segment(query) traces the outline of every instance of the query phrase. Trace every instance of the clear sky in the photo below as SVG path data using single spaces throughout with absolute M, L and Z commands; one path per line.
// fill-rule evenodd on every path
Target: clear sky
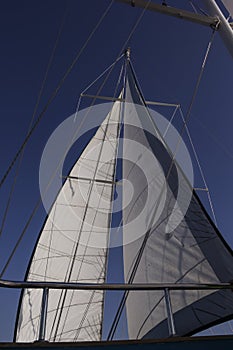
M 154 13 L 145 13 L 127 45 L 126 41 L 142 10 L 121 4 L 114 3 L 109 12 L 87 45 L 61 90 L 56 97 L 27 145 L 21 165 L 16 187 L 0 240 L 0 265 L 2 269 L 33 208 L 39 197 L 38 175 L 40 158 L 47 140 L 55 128 L 66 118 L 75 112 L 79 94 L 108 66 L 114 61 L 125 46 L 132 47 L 132 61 L 146 100 L 180 103 L 184 114 L 187 113 L 206 48 L 212 32 L 210 28 Z M 23 1 L 10 0 L 1 4 L 0 19 L 0 38 L 1 48 L 0 63 L 1 113 L 0 146 L 1 163 L 0 176 L 2 177 L 27 133 L 47 66 L 62 22 L 63 26 L 36 115 L 41 111 L 66 70 L 85 42 L 109 4 L 110 0 L 89 1 L 73 0 Z M 233 246 L 232 230 L 233 166 L 233 154 L 232 81 L 233 66 L 232 58 L 216 33 L 216 35 L 190 118 L 189 127 L 207 182 L 212 197 L 219 229 L 229 244 Z M 45 211 L 40 207 L 11 263 L 3 278 L 22 280 L 36 239 L 45 217 Z M 11 290 L 0 290 L 0 341 L 11 340 L 17 304 L 18 292 Z M 15 166 L 0 191 L 0 218 L 2 219 L 16 167 Z M 166 3 L 192 10 L 187 0 L 168 1 Z M 194 163 L 196 187 L 202 187 L 200 176 Z M 158 111 L 166 117 L 171 116 L 171 108 Z M 75 161 L 71 155 L 67 169 Z M 209 212 L 207 199 L 202 198 Z

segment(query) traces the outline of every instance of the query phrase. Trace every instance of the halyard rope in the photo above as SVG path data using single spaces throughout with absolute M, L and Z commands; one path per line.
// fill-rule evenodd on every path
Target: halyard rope
M 2 186 L 11 170 L 15 164 L 15 163 L 18 158 L 35 130 L 42 119 L 44 117 L 45 113 L 52 102 L 57 95 L 66 79 L 78 61 L 81 55 L 87 46 L 93 36 L 106 16 L 110 9 L 114 1 L 115 0 L 112 0 L 94 28 L 79 51 L 61 79 L 45 105 L 42 111 L 39 115 L 36 121 L 28 133 L 23 142 L 16 153 L 7 170 L 0 181 L 0 187 Z
M 104 12 L 92 31 L 86 40 L 84 44 L 61 79 L 58 84 L 56 88 L 50 97 L 41 113 L 34 124 L 31 128 L 23 142 L 12 161 L 3 177 L 0 182 L 0 187 L 2 186 L 15 163 L 19 156 L 20 156 L 31 136 L 40 122 L 51 103 L 54 99 L 61 88 L 66 79 L 72 70 L 91 39 L 106 16 L 112 6 L 114 0 L 112 0 Z M 14 255 L 30 224 L 42 201 L 40 197 L 36 203 L 24 227 L 22 232 L 19 237 L 13 249 L 12 250 L 10 255 L 0 273 L 0 278 L 3 276 L 11 261 Z

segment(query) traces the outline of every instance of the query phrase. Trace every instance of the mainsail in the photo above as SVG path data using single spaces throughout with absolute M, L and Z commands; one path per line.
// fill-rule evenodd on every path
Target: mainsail
M 66 282 L 101 283 L 105 282 L 106 274 L 106 265 L 108 234 L 111 223 L 111 211 L 116 158 L 121 110 L 120 102 L 115 102 L 111 110 L 95 134 L 72 169 L 54 203 L 38 240 L 26 278 L 31 281 L 53 281 Z M 50 290 L 47 315 L 46 340 L 54 341 L 101 340 L 103 316 L 103 291 Z M 26 289 L 22 294 L 20 312 L 18 317 L 16 341 L 36 341 L 38 337 L 42 291 L 33 289 Z

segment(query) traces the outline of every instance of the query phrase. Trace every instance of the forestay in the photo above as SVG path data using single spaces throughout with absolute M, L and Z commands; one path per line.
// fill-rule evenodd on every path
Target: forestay
M 53 205 L 37 243 L 26 279 L 32 281 L 49 281 L 99 283 L 105 282 L 106 272 L 106 258 L 108 237 L 111 220 L 111 210 L 118 138 L 121 109 L 120 102 L 115 102 L 111 110 L 83 152 L 71 171 Z M 53 341 L 84 341 L 101 340 L 103 312 L 103 291 L 94 291 L 50 290 L 49 295 L 46 331 L 46 340 Z M 38 337 L 42 291 L 33 289 L 26 289 L 22 295 L 20 310 L 18 318 L 16 340 L 26 342 L 36 341 Z

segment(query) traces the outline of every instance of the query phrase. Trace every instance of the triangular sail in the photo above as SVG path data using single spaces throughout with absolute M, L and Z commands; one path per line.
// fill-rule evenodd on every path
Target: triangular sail
M 124 271 L 126 283 L 209 283 L 228 282 L 233 279 L 233 258 L 232 251 L 227 246 L 208 216 L 176 162 L 172 160 L 171 154 L 155 127 L 147 110 L 143 103 L 143 99 L 139 91 L 133 72 L 129 65 L 126 92 L 126 104 L 124 116 L 123 177 L 134 189 L 130 204 L 123 191 L 123 235 Z M 171 299 L 177 335 L 186 335 L 233 316 L 233 291 L 198 291 L 171 291 Z M 129 338 L 152 338 L 169 336 L 164 291 L 147 292 L 126 292 L 121 305 L 126 307 Z M 190 197 L 190 205 L 187 212 L 183 214 L 181 202 Z M 128 159 L 135 160 L 130 163 Z M 178 194 L 180 197 L 177 205 Z
M 121 112 L 120 102 L 115 102 L 111 110 L 83 152 L 71 171 L 55 201 L 41 233 L 35 250 L 27 276 L 27 280 L 34 281 L 45 281 L 103 283 L 106 277 L 107 249 L 108 238 L 111 222 L 111 211 L 114 179 L 119 132 L 119 124 Z M 103 316 L 103 291 L 94 291 L 50 290 L 49 296 L 46 329 L 46 340 L 53 341 L 92 341 L 101 340 Z M 38 339 L 42 290 L 28 289 L 23 292 L 17 326 L 16 341 L 34 341 Z

